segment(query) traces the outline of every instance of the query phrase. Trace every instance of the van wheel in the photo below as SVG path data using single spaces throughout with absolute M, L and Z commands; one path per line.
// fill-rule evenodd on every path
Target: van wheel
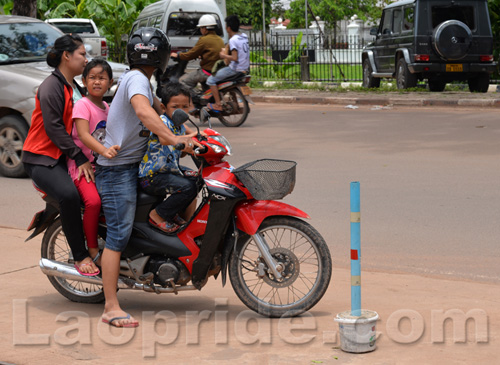
M 27 135 L 28 127 L 23 118 L 17 115 L 6 115 L 0 119 L 0 173 L 4 176 L 14 178 L 25 177 L 26 175 L 22 161 L 21 161 L 23 145 Z
M 446 85 L 446 81 L 442 80 L 438 78 L 429 78 L 428 81 L 428 86 L 430 91 L 433 92 L 441 92 L 445 89 Z
M 373 70 L 371 66 L 370 62 L 368 58 L 366 58 L 363 62 L 363 82 L 362 86 L 365 88 L 376 88 L 380 87 L 381 78 L 376 78 L 372 76 Z
M 397 63 L 396 72 L 396 81 L 398 89 L 406 89 L 416 87 L 417 83 L 417 75 L 410 72 L 405 61 L 403 57 L 400 57 Z
M 488 91 L 490 79 L 489 78 L 489 74 L 487 73 L 480 73 L 482 74 L 477 74 L 472 77 L 473 78 L 468 79 L 468 83 L 470 92 L 478 92 L 485 93 Z

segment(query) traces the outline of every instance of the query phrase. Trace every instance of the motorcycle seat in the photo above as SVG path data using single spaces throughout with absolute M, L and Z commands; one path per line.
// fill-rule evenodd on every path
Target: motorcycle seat
M 246 73 L 240 72 L 238 72 L 238 73 L 230 77 L 224 79 L 217 83 L 219 85 L 226 82 L 233 81 L 239 81 L 245 77 L 246 77 Z

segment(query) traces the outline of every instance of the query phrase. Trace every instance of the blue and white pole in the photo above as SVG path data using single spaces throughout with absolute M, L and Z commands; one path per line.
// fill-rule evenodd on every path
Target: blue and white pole
M 361 316 L 361 268 L 360 261 L 361 257 L 360 248 L 360 182 L 351 182 L 350 187 L 350 202 L 351 218 L 350 222 L 351 240 L 351 316 Z

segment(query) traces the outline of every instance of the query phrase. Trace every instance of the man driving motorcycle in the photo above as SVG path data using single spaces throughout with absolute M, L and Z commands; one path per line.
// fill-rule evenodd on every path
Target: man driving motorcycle
M 222 48 L 224 48 L 224 42 L 222 38 L 216 34 L 215 29 L 217 26 L 216 18 L 208 13 L 200 17 L 197 27 L 199 27 L 202 35 L 194 47 L 187 52 L 179 53 L 171 52 L 171 58 L 178 58 L 181 60 L 191 60 L 199 57 L 201 58 L 200 67 L 196 70 L 182 76 L 179 81 L 191 89 L 196 87 L 198 83 L 204 83 L 211 74 L 212 69 L 214 65 L 220 58 L 219 54 Z

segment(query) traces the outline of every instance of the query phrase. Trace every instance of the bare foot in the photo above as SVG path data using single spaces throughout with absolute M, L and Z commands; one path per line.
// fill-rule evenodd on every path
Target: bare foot
M 105 323 L 115 327 L 132 328 L 139 326 L 139 322 L 133 318 L 130 314 L 127 313 L 122 310 L 116 310 L 114 311 L 106 312 L 102 314 L 101 320 Z

